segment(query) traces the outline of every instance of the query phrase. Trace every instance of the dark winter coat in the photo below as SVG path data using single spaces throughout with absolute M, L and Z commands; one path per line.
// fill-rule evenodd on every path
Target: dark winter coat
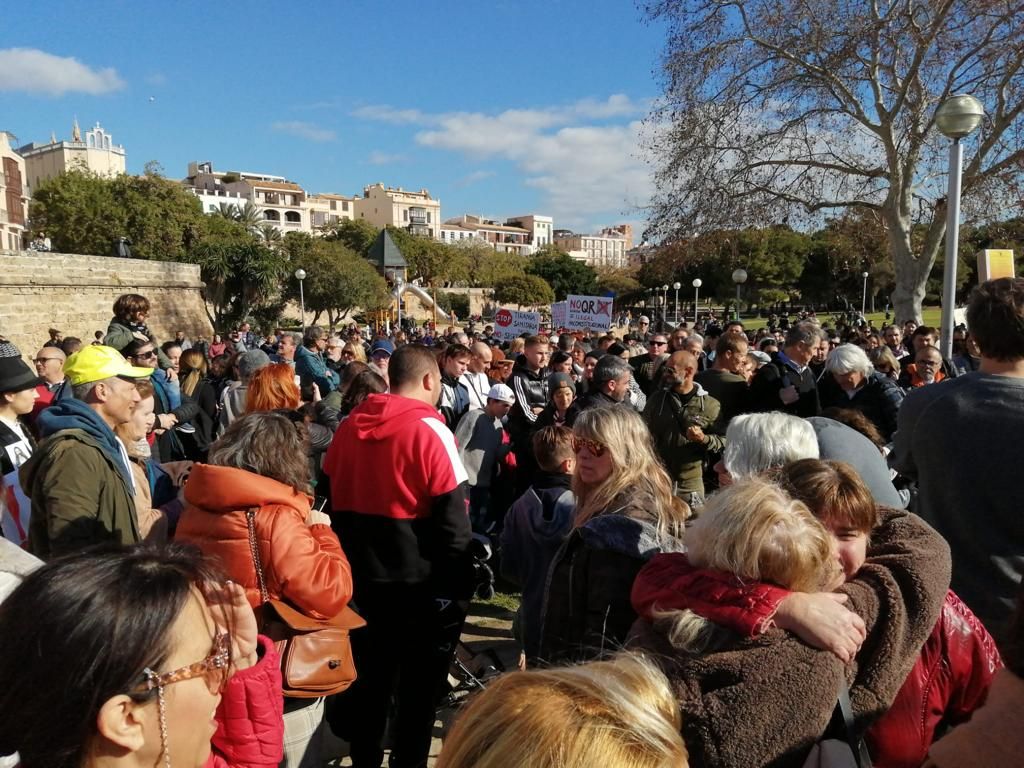
M 878 372 L 874 372 L 856 392 L 851 399 L 827 371 L 818 383 L 820 401 L 823 408 L 833 407 L 853 409 L 859 411 L 877 427 L 886 441 L 890 441 L 897 428 L 897 414 L 905 395 L 898 385 L 890 378 Z
M 750 384 L 749 403 L 749 410 L 755 412 L 781 411 L 802 417 L 819 416 L 821 409 L 817 387 L 813 372 L 806 366 L 801 372 L 784 360 L 779 353 L 773 353 L 771 362 L 759 368 Z M 787 405 L 780 399 L 780 390 L 791 385 L 797 388 L 799 399 Z

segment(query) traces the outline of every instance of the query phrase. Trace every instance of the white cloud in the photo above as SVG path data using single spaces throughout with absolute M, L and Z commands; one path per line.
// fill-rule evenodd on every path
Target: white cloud
M 276 132 L 290 135 L 307 140 L 315 142 L 329 142 L 336 140 L 336 133 L 332 130 L 323 128 L 311 123 L 300 121 L 280 121 L 272 124 L 271 128 Z
M 71 92 L 80 92 L 98 95 L 122 89 L 126 85 L 113 68 L 93 69 L 74 58 L 57 56 L 37 49 L 25 48 L 0 49 L 0 91 L 18 91 L 58 96 Z
M 495 176 L 495 172 L 487 170 L 480 170 L 469 173 L 455 182 L 455 186 L 459 188 L 463 188 Z
M 377 150 L 373 150 L 367 158 L 367 162 L 372 165 L 387 165 L 403 161 L 406 158 L 400 154 L 392 154 Z
M 422 123 L 428 116 L 416 109 L 406 109 L 402 110 L 393 108 L 387 105 L 371 105 L 358 108 L 352 112 L 353 116 L 363 119 L 399 124 Z
M 542 199 L 537 212 L 554 216 L 558 227 L 590 228 L 622 221 L 624 214 L 648 203 L 652 190 L 651 171 L 639 157 L 641 123 L 636 118 L 646 112 L 649 104 L 618 93 L 603 100 L 583 99 L 568 105 L 525 109 L 512 109 L 494 114 L 474 112 L 425 113 L 415 109 L 400 109 L 388 105 L 366 106 L 352 113 L 360 118 L 399 124 L 413 124 L 421 127 L 414 140 L 424 147 L 460 153 L 476 160 L 498 158 L 513 161 L 525 177 L 523 183 L 542 192 Z M 494 174 L 488 171 L 477 171 L 453 183 L 461 188 Z

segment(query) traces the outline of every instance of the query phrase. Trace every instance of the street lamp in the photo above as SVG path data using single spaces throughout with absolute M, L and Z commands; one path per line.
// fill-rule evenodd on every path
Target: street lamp
M 299 281 L 300 299 L 300 305 L 302 316 L 302 327 L 303 335 L 305 335 L 306 326 L 305 325 L 304 294 L 303 282 L 307 275 L 304 269 L 298 268 L 294 274 L 295 278 Z
M 669 285 L 665 283 L 661 288 L 663 294 L 662 299 L 662 320 L 663 328 L 667 323 L 667 292 L 669 289 Z
M 960 204 L 963 149 L 960 141 L 976 129 L 984 117 L 984 108 L 979 100 L 969 95 L 954 95 L 944 101 L 939 107 L 935 115 L 935 122 L 940 132 L 954 141 L 950 147 L 948 181 L 945 262 L 943 288 L 940 352 L 945 360 L 951 359 L 954 319 Z
M 870 274 L 865 270 L 862 274 L 863 281 L 862 302 L 862 311 L 861 313 L 862 317 L 866 317 L 866 301 L 867 281 Z
M 397 289 L 397 322 L 398 330 L 402 330 L 402 297 L 404 282 L 402 275 L 398 274 L 395 278 Z
M 678 293 L 682 283 L 676 282 L 672 284 L 675 292 L 675 309 L 674 314 L 675 320 L 675 324 L 678 325 L 679 321 L 679 314 Z
M 736 268 L 732 274 L 732 279 L 736 285 L 736 304 L 735 317 L 738 322 L 740 316 L 740 302 L 741 288 L 742 284 L 746 282 L 748 278 L 748 274 L 743 268 Z
M 699 293 L 699 289 L 702 285 L 702 280 L 699 278 L 697 278 L 692 281 L 692 285 L 695 290 L 694 319 L 695 327 L 698 321 L 698 309 Z

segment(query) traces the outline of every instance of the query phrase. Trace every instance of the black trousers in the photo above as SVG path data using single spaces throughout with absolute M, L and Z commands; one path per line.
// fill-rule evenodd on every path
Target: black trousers
M 390 768 L 425 768 L 430 748 L 437 706 L 466 614 L 466 605 L 436 597 L 424 586 L 379 585 L 358 590 L 355 601 L 357 610 L 367 620 L 367 626 L 352 633 L 352 645 L 358 677 L 352 687 L 342 695 L 344 703 L 336 709 L 331 724 L 335 733 L 348 739 L 354 768 L 380 768 L 384 755 L 383 742 L 391 700 L 396 704 Z

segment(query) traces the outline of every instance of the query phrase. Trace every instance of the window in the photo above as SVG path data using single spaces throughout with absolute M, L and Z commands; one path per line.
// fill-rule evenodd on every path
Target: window
M 290 223 L 301 223 L 301 215 L 299 212 L 291 211 L 287 211 L 285 215 L 286 221 Z
M 426 215 L 426 220 L 429 225 L 431 222 L 431 213 L 429 210 Z
M 347 201 L 342 201 L 342 211 L 346 211 L 345 212 L 349 211 L 349 202 Z
M 403 221 L 408 222 L 409 218 L 409 213 L 408 209 L 403 209 Z
M 337 206 L 336 201 L 332 200 L 330 202 L 330 210 L 333 211 L 337 209 Z

